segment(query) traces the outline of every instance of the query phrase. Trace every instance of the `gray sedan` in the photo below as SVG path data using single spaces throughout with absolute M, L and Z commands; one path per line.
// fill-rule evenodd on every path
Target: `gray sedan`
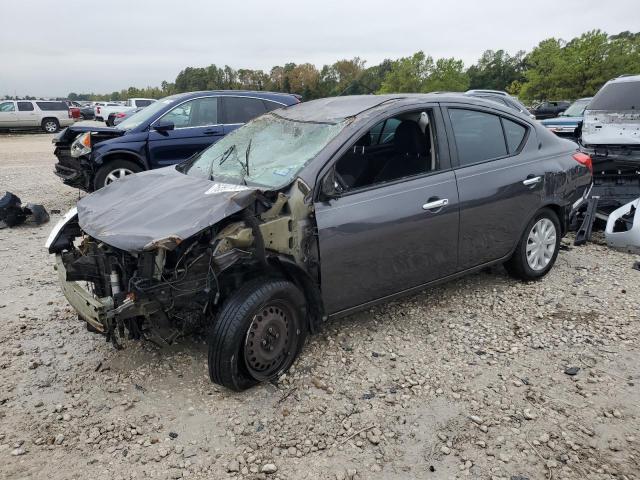
M 553 267 L 571 212 L 583 202 L 591 182 L 591 160 L 570 142 L 557 137 L 532 119 L 500 104 L 462 94 L 396 95 L 325 98 L 270 112 L 244 125 L 181 165 L 128 176 L 82 199 L 53 231 L 46 245 L 56 258 L 63 293 L 92 330 L 103 333 L 118 346 L 126 330 L 132 338 L 151 335 L 168 342 L 197 328 L 209 331 L 209 372 L 211 380 L 234 390 L 243 390 L 261 381 L 272 380 L 288 370 L 301 350 L 308 332 L 316 332 L 327 317 L 337 317 L 494 264 L 503 264 L 512 275 L 523 280 L 541 279 Z

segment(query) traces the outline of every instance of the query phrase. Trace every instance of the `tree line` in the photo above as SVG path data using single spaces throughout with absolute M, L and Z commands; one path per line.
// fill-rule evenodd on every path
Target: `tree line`
M 289 63 L 271 68 L 268 72 L 251 69 L 235 69 L 228 66 L 188 67 L 181 71 L 173 82 L 163 82 L 159 87 L 131 88 L 106 94 L 70 93 L 67 97 L 72 100 L 122 100 L 133 97 L 157 98 L 188 91 L 227 89 L 266 90 L 299 94 L 306 100 L 338 95 L 403 92 L 463 91 L 475 88 L 504 90 L 530 103 L 545 100 L 564 99 L 569 100 L 592 95 L 608 80 L 621 74 L 640 74 L 640 33 L 623 32 L 612 36 L 599 30 L 592 30 L 568 41 L 555 38 L 545 39 L 529 52 L 519 51 L 512 55 L 503 50 L 486 50 L 474 65 L 466 68 L 462 60 L 454 58 L 434 58 L 420 51 L 410 56 L 396 59 L 386 59 L 377 65 L 367 67 L 365 60 L 358 57 L 340 60 L 319 69 L 311 63 Z

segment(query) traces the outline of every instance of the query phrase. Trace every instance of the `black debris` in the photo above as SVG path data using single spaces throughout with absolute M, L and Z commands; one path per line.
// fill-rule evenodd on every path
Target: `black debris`
M 640 271 L 640 261 L 635 261 L 632 267 L 633 269 L 638 270 Z
M 38 225 L 48 222 L 50 217 L 46 210 L 42 205 L 29 203 L 23 208 L 20 198 L 11 192 L 4 192 L 0 198 L 0 229 L 9 227 L 13 227 L 21 224 L 28 220 Z
M 577 375 L 580 370 L 580 368 L 578 367 L 567 367 L 566 369 L 565 367 L 564 373 L 568 375 L 573 376 Z
M 371 399 L 375 397 L 375 393 L 369 392 L 367 392 L 362 395 L 362 399 L 367 400 Z
M 178 437 L 178 433 L 174 432 L 169 432 L 169 437 L 172 439 L 174 439 Z

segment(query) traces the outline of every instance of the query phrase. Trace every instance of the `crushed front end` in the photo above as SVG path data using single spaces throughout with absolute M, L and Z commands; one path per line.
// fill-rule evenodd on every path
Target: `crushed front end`
M 108 243 L 91 235 L 82 227 L 76 209 L 70 211 L 53 230 L 47 242 L 48 251 L 54 254 L 61 287 L 65 297 L 91 329 L 105 334 L 107 339 L 119 348 L 126 336 L 136 339 L 142 336 L 158 343 L 170 343 L 179 337 L 200 330 L 211 322 L 223 300 L 250 278 L 280 269 L 285 274 L 285 263 L 300 272 L 312 271 L 316 263 L 313 231 L 309 206 L 302 201 L 308 190 L 296 182 L 287 195 L 280 192 L 266 196 L 239 192 L 252 199 L 247 206 L 191 235 L 162 235 L 138 248 L 123 248 L 112 245 L 125 236 L 112 237 L 114 241 Z M 229 210 L 237 192 L 226 192 Z

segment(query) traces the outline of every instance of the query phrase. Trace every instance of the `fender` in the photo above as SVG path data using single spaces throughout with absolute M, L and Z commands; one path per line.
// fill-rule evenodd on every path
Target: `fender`
M 116 149 L 112 150 L 109 150 L 103 154 L 94 158 L 93 162 L 97 167 L 101 166 L 112 157 L 117 156 L 122 156 L 131 158 L 142 166 L 146 170 L 150 169 L 147 159 L 138 153 L 134 151 L 126 149 Z

